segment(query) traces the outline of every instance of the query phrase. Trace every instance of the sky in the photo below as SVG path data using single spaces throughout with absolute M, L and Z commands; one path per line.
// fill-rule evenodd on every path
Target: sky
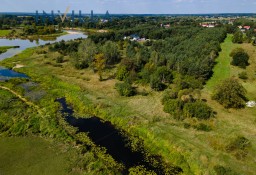
M 82 13 L 90 13 L 91 10 L 94 10 L 94 13 L 105 13 L 108 9 L 111 14 L 176 14 L 198 14 L 221 13 L 256 13 L 256 0 L 0 0 L 0 12 L 34 12 L 37 10 L 40 12 L 44 11 L 49 12 L 52 10 L 64 12 L 69 5 L 71 10 L 75 10 L 78 14 L 78 10 L 82 10 Z

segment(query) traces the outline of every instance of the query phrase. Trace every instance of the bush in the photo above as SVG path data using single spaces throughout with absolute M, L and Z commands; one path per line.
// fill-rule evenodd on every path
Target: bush
M 64 61 L 64 56 L 58 56 L 56 59 L 56 63 L 63 63 Z
M 147 169 L 140 165 L 140 166 L 133 167 L 129 169 L 129 175 L 156 175 L 156 173 L 152 171 L 148 171 Z
M 127 97 L 135 95 L 135 93 L 134 89 L 129 83 L 125 82 L 126 83 L 116 83 L 116 84 L 115 86 L 118 92 L 121 96 L 125 96 Z
M 229 153 L 230 152 L 234 151 L 238 149 L 244 150 L 250 146 L 250 142 L 247 138 L 239 136 L 240 137 L 238 137 L 227 146 L 226 149 Z
M 173 90 L 168 89 L 164 91 L 162 100 L 162 104 L 163 104 L 167 101 L 171 99 L 175 99 L 178 98 L 178 92 Z
M 205 131 L 208 132 L 212 130 L 213 129 L 209 126 L 205 124 L 201 123 L 198 125 L 194 126 L 194 128 L 201 131 Z
M 165 112 L 170 114 L 174 116 L 175 118 L 179 117 L 179 120 L 182 116 L 183 102 L 178 99 L 171 99 L 167 100 L 164 104 L 164 110 Z
M 214 166 L 214 171 L 215 171 L 217 175 L 239 175 L 237 173 L 233 172 L 230 168 L 226 168 L 220 165 L 216 165 L 218 166 Z
M 246 72 L 244 71 L 238 74 L 239 78 L 244 80 L 248 79 L 248 76 Z
M 233 50 L 230 55 L 230 57 L 231 55 L 233 59 L 231 63 L 232 65 L 241 67 L 242 68 L 247 68 L 245 67 L 249 65 L 248 61 L 249 59 L 249 55 L 243 50 L 245 49 L 240 48 L 236 48 L 238 49 Z
M 166 85 L 162 83 L 161 79 L 157 76 L 153 74 L 150 79 L 150 87 L 155 90 L 157 91 L 161 91 L 165 89 L 166 87 Z
M 125 80 L 129 75 L 129 72 L 125 66 L 119 66 L 116 74 L 116 78 L 121 81 Z
M 247 156 L 248 152 L 248 150 L 251 146 L 251 143 L 247 138 L 240 136 L 238 137 L 227 145 L 226 147 L 226 151 L 230 153 L 233 153 L 237 159 L 241 160 L 242 159 Z
M 214 113 L 211 107 L 209 107 L 206 103 L 199 101 L 197 101 L 193 103 L 186 103 L 184 106 L 183 110 L 183 114 L 185 118 L 197 118 L 201 120 L 206 119 L 208 119 L 214 116 Z
M 231 78 L 225 80 L 218 85 L 216 86 L 214 94 L 212 97 L 213 99 L 217 101 L 221 104 L 226 108 L 243 108 L 247 99 L 246 98 L 246 92 L 245 88 L 235 79 Z

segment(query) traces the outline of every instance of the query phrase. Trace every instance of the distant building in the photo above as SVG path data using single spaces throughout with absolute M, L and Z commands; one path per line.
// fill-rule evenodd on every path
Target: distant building
M 170 28 L 170 24 L 166 24 L 168 25 L 164 25 L 165 28 Z
M 214 22 L 209 22 L 211 23 L 204 22 L 206 23 L 200 23 L 200 26 L 207 28 L 213 28 L 217 26 L 218 25 Z
M 241 32 L 246 32 L 246 31 L 251 29 L 251 26 L 238 26 L 238 28 L 239 28 Z
M 247 30 L 250 30 L 251 27 L 249 26 L 244 26 L 243 28 Z

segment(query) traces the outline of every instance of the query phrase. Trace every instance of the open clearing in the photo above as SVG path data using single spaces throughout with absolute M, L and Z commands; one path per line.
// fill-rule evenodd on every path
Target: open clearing
M 17 137 L 5 138 L 0 137 L 0 174 L 7 175 L 21 174 L 26 175 L 30 174 L 39 175 L 48 175 L 52 174 L 57 175 L 69 174 L 68 170 L 70 163 L 70 156 L 73 152 L 71 149 L 70 152 L 66 152 L 64 147 L 55 143 L 53 143 L 42 138 L 34 137 Z

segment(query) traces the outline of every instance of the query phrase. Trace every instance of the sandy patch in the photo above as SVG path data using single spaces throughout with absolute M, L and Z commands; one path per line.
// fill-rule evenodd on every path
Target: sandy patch
M 26 67 L 24 65 L 20 64 L 15 64 L 17 65 L 12 68 L 14 69 L 18 69 L 19 68 Z

